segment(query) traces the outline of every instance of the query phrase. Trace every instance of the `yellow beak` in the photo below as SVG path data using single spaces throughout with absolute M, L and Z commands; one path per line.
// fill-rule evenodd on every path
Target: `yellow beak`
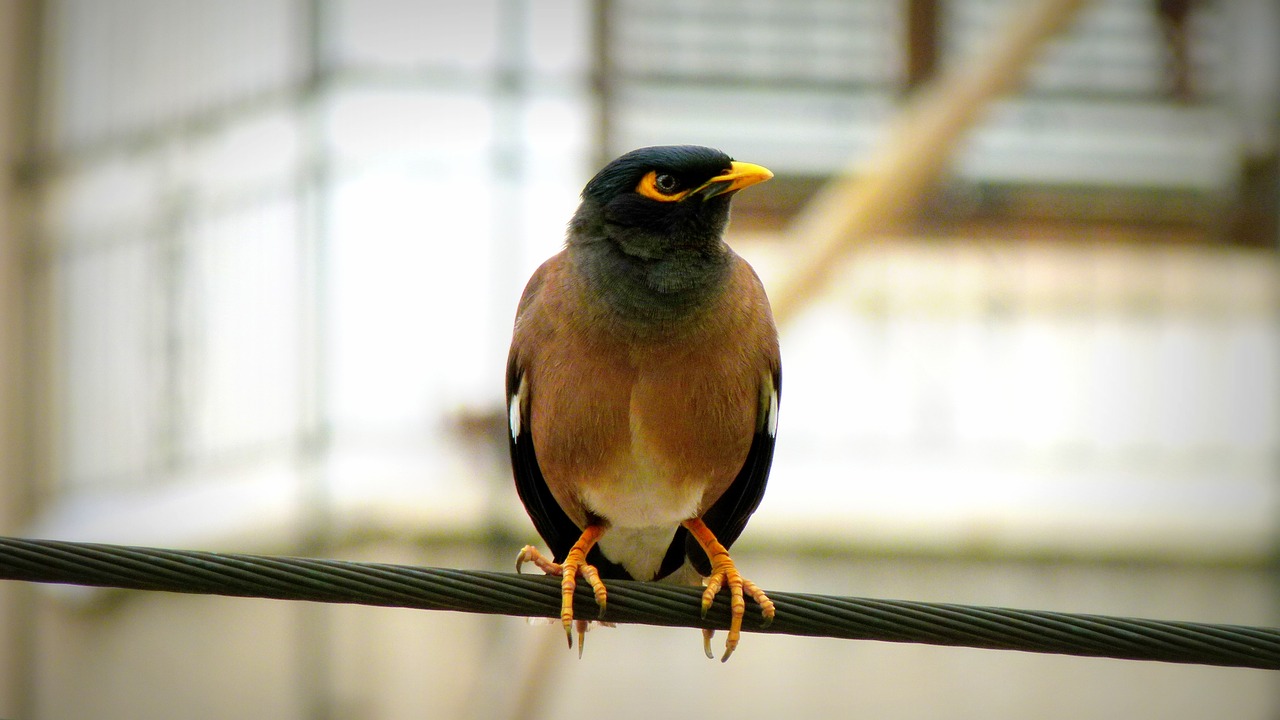
M 704 200 L 727 193 L 732 193 L 755 184 L 769 180 L 773 177 L 773 173 L 760 165 L 733 161 L 728 171 L 711 179 L 693 191 L 693 194 L 701 195 Z

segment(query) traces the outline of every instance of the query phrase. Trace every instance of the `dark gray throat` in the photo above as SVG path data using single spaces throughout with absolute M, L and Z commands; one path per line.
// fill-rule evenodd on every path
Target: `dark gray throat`
M 701 314 L 725 288 L 729 277 L 732 254 L 722 242 L 707 248 L 674 248 L 658 257 L 641 257 L 624 252 L 617 243 L 607 240 L 570 243 L 569 260 L 585 283 L 585 290 L 617 320 L 657 330 Z

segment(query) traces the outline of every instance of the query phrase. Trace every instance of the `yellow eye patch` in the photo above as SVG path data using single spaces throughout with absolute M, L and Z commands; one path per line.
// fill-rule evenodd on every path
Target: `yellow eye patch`
M 664 192 L 658 185 L 659 172 L 650 170 L 641 180 L 636 188 L 636 192 L 651 199 L 663 202 L 673 202 L 681 200 L 693 190 L 688 189 L 672 192 Z

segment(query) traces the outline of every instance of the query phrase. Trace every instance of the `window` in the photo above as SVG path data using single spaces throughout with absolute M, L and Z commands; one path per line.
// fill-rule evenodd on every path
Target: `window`
M 524 3 L 302 2 L 101 2 L 67 0 L 48 4 L 42 131 L 36 169 L 43 208 L 38 249 L 57 298 L 55 397 L 60 398 L 56 502 L 47 521 L 57 534 L 175 543 L 269 528 L 288 534 L 315 517 L 306 498 L 334 504 L 358 522 L 363 510 L 413 508 L 429 517 L 472 516 L 493 483 L 461 467 L 466 455 L 443 437 L 451 412 L 498 402 L 512 310 L 527 273 L 558 246 L 590 159 L 589 8 L 585 2 Z

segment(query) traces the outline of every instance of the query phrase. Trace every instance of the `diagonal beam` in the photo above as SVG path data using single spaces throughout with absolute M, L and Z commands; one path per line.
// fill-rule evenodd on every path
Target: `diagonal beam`
M 774 314 L 780 325 L 786 323 L 829 283 L 842 255 L 907 212 L 927 187 L 934 182 L 950 162 L 958 144 L 995 99 L 1020 85 L 1039 50 L 1075 18 L 1088 0 L 1042 0 L 1032 3 L 1010 3 L 1018 8 L 984 53 L 979 53 L 970 62 L 950 68 L 915 95 L 890 128 L 887 141 L 856 176 L 850 169 L 828 183 L 784 231 L 797 253 L 790 271 L 770 292 Z

